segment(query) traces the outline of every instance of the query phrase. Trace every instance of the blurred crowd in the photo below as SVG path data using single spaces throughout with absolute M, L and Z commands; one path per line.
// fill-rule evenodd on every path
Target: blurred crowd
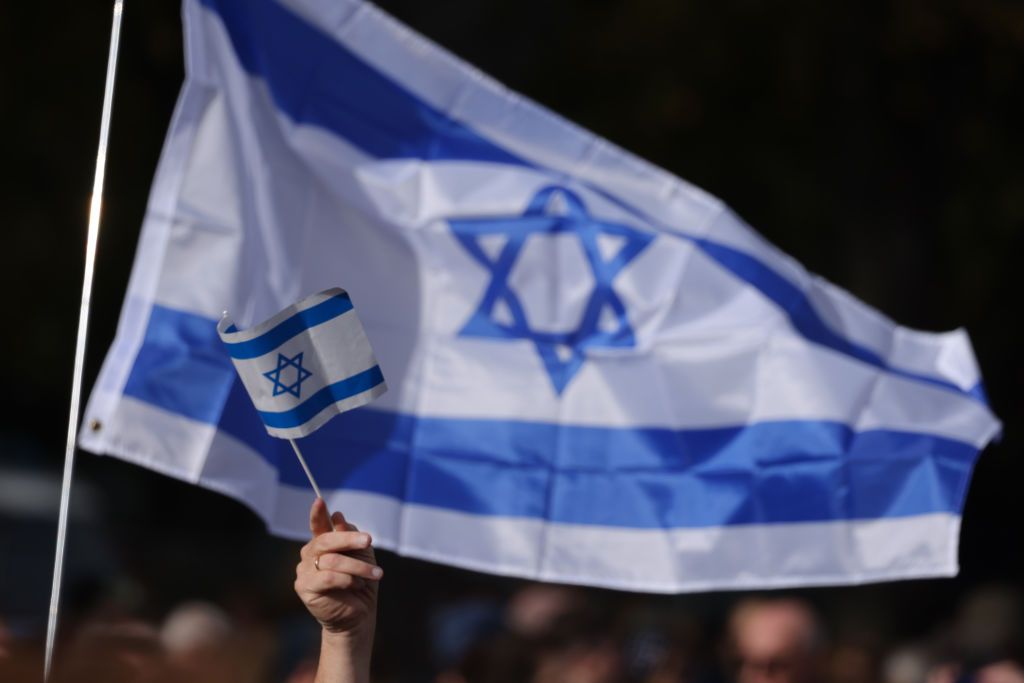
M 500 600 L 492 596 L 459 598 L 435 605 L 426 616 L 426 632 L 389 640 L 394 628 L 379 632 L 374 655 L 374 680 L 378 683 L 874 683 L 1023 683 L 1021 596 L 1008 587 L 986 587 L 967 595 L 949 620 L 907 642 L 836 638 L 835 626 L 822 618 L 815 606 L 800 596 L 771 593 L 738 597 L 716 620 L 685 613 L 678 601 L 632 600 L 619 594 L 553 585 L 526 584 Z M 94 614 L 64 629 L 53 678 L 54 683 L 93 681 L 311 683 L 315 672 L 318 640 L 316 623 L 304 614 L 277 623 L 207 602 L 180 603 L 160 620 L 148 621 L 115 611 Z M 18 633 L 0 618 L 0 682 L 40 681 L 42 652 L 38 635 Z M 429 665 L 409 669 L 417 650 L 424 650 Z
M 637 611 L 606 612 L 587 592 L 563 587 L 536 585 L 519 590 L 498 613 L 489 614 L 491 629 L 487 629 L 479 605 L 451 606 L 440 614 L 432 636 L 439 670 L 436 683 L 670 683 L 939 683 L 1024 683 L 1024 662 L 1021 658 L 1021 612 L 1016 591 L 1003 588 L 984 589 L 967 597 L 954 620 L 909 643 L 846 642 L 833 640 L 829 627 L 810 603 L 799 597 L 771 594 L 739 598 L 716 630 L 686 615 L 648 605 Z

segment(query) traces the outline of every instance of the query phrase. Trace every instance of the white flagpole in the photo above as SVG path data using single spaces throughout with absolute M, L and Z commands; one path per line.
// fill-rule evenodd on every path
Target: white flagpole
M 309 481 L 312 486 L 315 493 L 318 498 L 323 498 L 320 490 L 297 444 L 294 439 L 288 439 Z
M 288 439 L 317 497 L 322 499 L 323 497 L 310 469 L 307 464 L 295 440 L 293 439 Z M 333 520 L 329 518 L 329 522 L 333 531 L 334 525 Z
M 75 352 L 75 358 L 60 506 L 52 587 L 45 648 L 44 681 L 50 678 L 58 619 L 69 505 L 80 408 L 81 391 L 96 253 L 99 234 L 103 187 L 123 8 L 123 0 L 115 0 L 113 6 L 113 18 L 109 48 L 98 148 L 88 224 L 84 275 Z

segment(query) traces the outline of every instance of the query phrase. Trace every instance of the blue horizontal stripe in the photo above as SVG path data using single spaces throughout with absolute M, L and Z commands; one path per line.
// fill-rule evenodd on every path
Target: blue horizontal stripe
M 864 363 L 904 378 L 918 381 L 968 396 L 987 405 L 983 393 L 972 388 L 965 390 L 949 381 L 892 367 L 877 353 L 866 347 L 848 340 L 831 329 L 815 310 L 811 301 L 800 288 L 747 253 L 711 241 L 700 239 L 695 243 L 714 260 L 737 277 L 755 287 L 785 313 L 796 331 L 805 339 L 858 360 Z
M 277 107 L 292 120 L 325 128 L 371 156 L 386 159 L 402 159 L 487 161 L 535 168 L 560 178 L 564 176 L 512 153 L 428 103 L 370 65 L 345 46 L 273 0 L 199 0 L 221 17 L 242 67 L 265 82 Z M 857 359 L 872 366 L 909 379 L 925 382 L 986 403 L 982 391 L 963 389 L 944 379 L 893 369 L 874 352 L 843 337 L 827 325 L 804 292 L 773 269 L 749 255 L 720 244 L 681 233 L 672 226 L 663 226 L 678 238 L 690 240 L 722 266 L 766 296 L 788 316 L 795 330 L 809 341 Z M 581 184 L 654 226 L 660 222 L 599 186 L 577 179 Z
M 536 422 L 429 418 L 363 408 L 343 413 L 303 441 L 302 449 L 321 486 L 377 493 L 402 501 L 473 514 L 536 518 L 566 523 L 644 528 L 682 528 L 903 517 L 938 512 L 959 514 L 977 451 L 972 445 L 932 435 L 885 430 L 855 431 L 845 424 L 823 421 L 777 421 L 708 429 L 614 428 L 556 425 Z M 155 305 L 143 346 L 124 393 L 167 411 L 209 423 L 242 442 L 278 470 L 283 484 L 309 486 L 286 441 L 269 437 L 216 337 L 215 322 Z
M 350 50 L 273 0 L 200 0 L 221 17 L 238 58 L 245 70 L 262 78 L 278 108 L 295 122 L 319 126 L 336 133 L 369 155 L 381 158 L 403 158 L 472 160 L 527 165 L 523 160 L 487 140 L 416 96 L 368 64 Z
M 218 423 L 225 400 L 237 380 L 237 373 L 216 332 L 216 322 L 203 317 L 160 306 L 154 304 L 143 341 L 123 391 L 124 395 L 139 399 L 197 421 L 213 424 Z
M 371 389 L 385 381 L 378 365 L 355 375 L 322 388 L 305 401 L 292 409 L 279 412 L 259 411 L 260 417 L 267 426 L 281 429 L 297 427 L 307 422 L 334 403 L 348 399 Z
M 346 292 L 335 295 L 316 305 L 296 313 L 256 338 L 242 342 L 226 343 L 229 355 L 235 359 L 249 359 L 262 356 L 273 351 L 300 333 L 306 330 L 333 319 L 351 310 L 353 306 L 350 298 Z

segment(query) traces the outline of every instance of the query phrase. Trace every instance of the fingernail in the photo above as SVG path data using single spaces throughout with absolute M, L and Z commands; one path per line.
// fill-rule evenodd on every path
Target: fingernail
M 371 572 L 372 577 L 377 579 L 381 578 L 383 574 L 383 570 L 379 567 L 375 567 Z
M 362 534 L 360 539 L 360 543 L 364 545 L 369 545 L 371 541 L 370 535 L 366 534 Z

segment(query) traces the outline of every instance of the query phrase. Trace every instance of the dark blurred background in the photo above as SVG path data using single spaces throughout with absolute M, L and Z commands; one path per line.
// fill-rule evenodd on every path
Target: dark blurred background
M 959 578 L 798 592 L 824 615 L 831 643 L 859 643 L 877 677 L 891 647 L 953 629 L 979 594 L 1008 605 L 1024 586 L 1022 441 L 1018 426 L 1024 410 L 1019 260 L 1024 237 L 1024 5 L 1006 0 L 894 0 L 883 2 L 608 0 L 386 0 L 382 7 L 512 88 L 722 198 L 767 238 L 810 268 L 907 326 L 938 331 L 965 325 L 975 345 L 992 405 L 1005 424 L 1004 440 L 986 450 L 978 462 L 964 514 Z M 110 27 L 110 2 L 0 3 L 0 192 L 5 240 L 0 282 L 6 295 L 2 341 L 5 391 L 0 392 L 0 641 L 36 644 L 45 625 L 85 241 Z M 308 623 L 290 589 L 297 544 L 269 538 L 255 516 L 233 501 L 112 459 L 80 453 L 77 467 L 64 608 L 64 632 L 104 611 L 159 622 L 181 601 L 203 598 L 225 610 L 235 624 L 254 624 L 283 651 L 274 680 L 301 654 Z M 113 336 L 152 176 L 183 75 L 179 7 L 173 0 L 127 0 L 115 104 L 86 376 L 89 388 Z M 385 555 L 382 641 L 409 643 L 398 658 L 382 655 L 381 671 L 402 680 L 440 667 L 432 634 L 454 604 L 502 605 L 524 585 Z M 638 612 L 668 610 L 678 624 L 697 624 L 700 666 L 710 671 L 719 657 L 718 639 L 735 594 L 665 597 L 633 596 L 588 592 L 617 623 Z

